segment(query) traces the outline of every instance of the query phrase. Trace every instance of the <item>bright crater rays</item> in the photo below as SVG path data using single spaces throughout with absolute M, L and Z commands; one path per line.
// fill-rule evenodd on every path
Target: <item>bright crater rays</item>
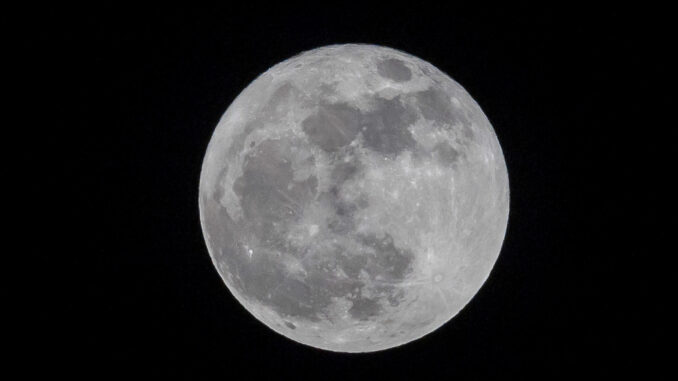
M 506 229 L 509 206 L 508 174 L 494 130 L 478 105 L 460 85 L 427 62 L 391 48 L 367 45 L 335 45 L 308 51 L 276 65 L 251 83 L 236 99 L 220 121 L 209 144 L 200 179 L 200 209 L 202 226 L 211 257 L 230 291 L 247 310 L 273 330 L 298 342 L 323 349 L 345 352 L 371 352 L 401 345 L 430 333 L 455 316 L 479 290 L 497 259 Z

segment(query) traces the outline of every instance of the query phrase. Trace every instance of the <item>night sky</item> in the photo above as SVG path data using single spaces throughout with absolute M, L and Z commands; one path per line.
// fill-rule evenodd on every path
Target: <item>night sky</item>
M 675 175 L 675 169 L 663 169 L 675 144 L 675 121 L 662 115 L 673 107 L 664 53 L 676 48 L 668 39 L 666 11 L 650 9 L 535 8 L 523 6 L 489 9 L 419 5 L 279 7 L 249 3 L 235 10 L 224 3 L 220 7 L 170 8 L 115 7 L 41 9 L 15 41 L 28 59 L 23 94 L 31 103 L 24 119 L 46 118 L 27 129 L 31 151 L 20 158 L 32 169 L 31 204 L 37 209 L 26 226 L 50 230 L 50 239 L 28 238 L 50 247 L 30 257 L 39 264 L 30 281 L 39 288 L 29 353 L 43 365 L 26 369 L 93 378 L 102 375 L 235 379 L 296 379 L 478 379 L 503 377 L 600 376 L 661 371 L 669 356 L 659 348 L 667 338 L 664 323 L 672 298 L 662 296 L 668 285 L 666 261 L 675 250 L 660 247 L 670 227 L 658 220 L 668 212 L 662 192 L 672 192 L 663 179 Z M 509 224 L 501 254 L 486 284 L 461 313 L 434 333 L 402 347 L 365 355 L 338 354 L 307 347 L 280 336 L 252 317 L 232 296 L 213 267 L 202 236 L 198 208 L 198 182 L 203 155 L 218 120 L 241 90 L 269 67 L 300 52 L 325 45 L 350 42 L 386 45 L 427 60 L 464 86 L 482 108 L 495 129 L 507 163 L 511 193 Z

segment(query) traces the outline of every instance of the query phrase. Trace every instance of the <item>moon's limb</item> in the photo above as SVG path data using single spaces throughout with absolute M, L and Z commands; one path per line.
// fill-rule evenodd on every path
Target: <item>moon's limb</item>
M 430 333 L 455 316 L 481 288 L 497 258 L 506 229 L 509 206 L 508 177 L 503 155 L 492 127 L 478 105 L 460 85 L 428 63 L 400 51 L 369 45 L 340 45 L 311 50 L 276 65 L 251 83 L 234 101 L 217 126 L 204 159 L 200 183 L 201 222 L 212 260 L 232 293 L 246 309 L 272 329 L 296 341 L 319 348 L 345 352 L 369 352 L 401 345 Z

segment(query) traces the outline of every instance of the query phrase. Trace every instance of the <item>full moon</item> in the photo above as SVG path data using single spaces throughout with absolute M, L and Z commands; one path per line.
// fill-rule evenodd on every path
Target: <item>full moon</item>
M 339 352 L 371 352 L 399 346 L 429 334 L 450 320 L 471 300 L 488 277 L 499 254 L 507 226 L 509 207 L 508 175 L 502 151 L 493 128 L 479 106 L 460 85 L 428 62 L 394 49 L 372 45 L 352 44 L 324 47 L 308 51 L 277 64 L 254 80 L 232 103 L 219 122 L 208 145 L 201 172 L 199 194 L 200 217 L 206 243 L 215 266 L 231 293 L 253 316 L 278 333 L 309 346 Z

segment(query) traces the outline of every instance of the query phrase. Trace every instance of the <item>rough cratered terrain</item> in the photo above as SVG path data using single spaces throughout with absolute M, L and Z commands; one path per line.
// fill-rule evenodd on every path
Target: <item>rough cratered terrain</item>
M 335 351 L 362 352 L 385 349 L 414 340 L 438 328 L 460 311 L 484 283 L 499 253 L 508 218 L 508 180 L 504 159 L 493 129 L 480 108 L 460 85 L 426 62 L 393 49 L 367 45 L 341 45 L 312 50 L 278 64 L 251 83 L 230 106 L 214 132 L 204 160 L 200 184 L 201 221 L 211 257 L 231 292 L 251 313 L 275 331 L 304 344 Z

